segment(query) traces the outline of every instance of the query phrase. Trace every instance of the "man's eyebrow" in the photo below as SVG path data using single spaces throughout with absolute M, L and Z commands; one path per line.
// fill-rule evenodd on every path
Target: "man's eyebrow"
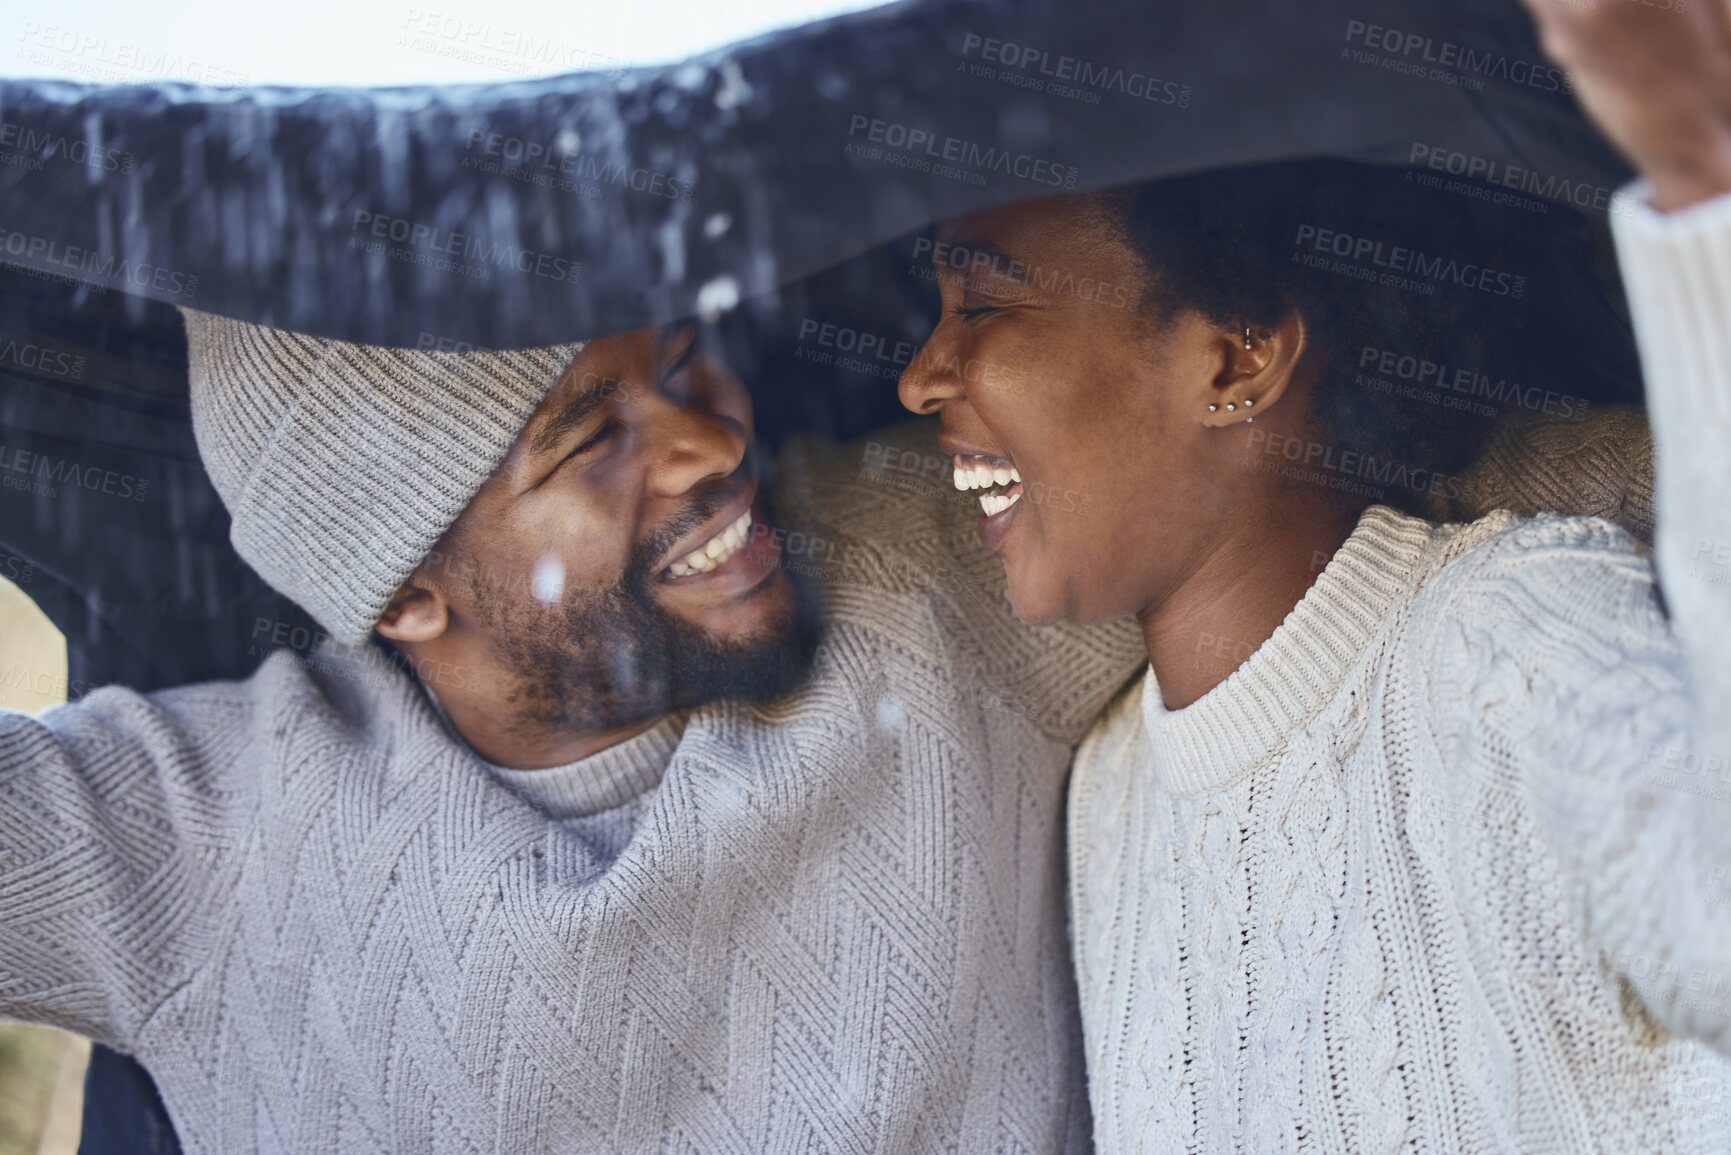
M 617 384 L 608 380 L 604 380 L 595 387 L 574 395 L 560 405 L 531 440 L 529 448 L 531 455 L 541 455 L 555 448 L 570 431 L 581 423 L 613 393 L 608 384 Z

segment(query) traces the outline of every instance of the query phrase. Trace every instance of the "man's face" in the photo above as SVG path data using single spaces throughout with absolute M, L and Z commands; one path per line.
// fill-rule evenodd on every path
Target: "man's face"
M 682 326 L 666 330 L 647 329 L 588 343 L 540 405 L 502 463 L 420 571 L 447 599 L 451 634 L 489 652 L 490 665 L 507 671 L 501 710 L 535 723 L 575 733 L 612 730 L 719 697 L 762 698 L 788 688 L 810 658 L 812 624 L 779 562 L 748 451 L 754 427 L 749 397 L 742 384 L 720 363 L 698 352 L 693 328 Z

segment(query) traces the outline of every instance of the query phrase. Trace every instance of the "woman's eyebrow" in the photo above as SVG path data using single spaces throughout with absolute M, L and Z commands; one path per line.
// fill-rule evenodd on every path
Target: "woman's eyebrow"
M 967 275 L 979 271 L 1004 272 L 1007 266 L 1020 262 L 989 240 L 958 240 L 937 243 L 933 247 L 932 264 L 959 274 Z M 965 259 L 958 265 L 956 254 L 965 254 Z
M 550 451 L 574 428 L 582 423 L 613 392 L 608 387 L 610 380 L 602 380 L 595 386 L 572 396 L 563 402 L 531 440 L 529 448 L 531 455 L 537 456 Z

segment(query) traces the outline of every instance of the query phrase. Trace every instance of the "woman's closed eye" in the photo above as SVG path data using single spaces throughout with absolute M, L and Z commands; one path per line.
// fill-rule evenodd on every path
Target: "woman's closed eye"
M 957 315 L 962 317 L 964 321 L 971 321 L 981 316 L 998 311 L 1002 306 L 980 306 L 972 307 L 956 306 L 951 310 Z

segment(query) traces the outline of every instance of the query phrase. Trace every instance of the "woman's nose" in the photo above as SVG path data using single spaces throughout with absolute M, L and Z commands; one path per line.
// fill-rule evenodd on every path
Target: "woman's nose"
M 904 407 L 917 414 L 928 414 L 940 411 L 951 401 L 965 396 L 965 383 L 953 342 L 945 332 L 945 325 L 941 322 L 900 375 L 898 387 L 899 397 Z

